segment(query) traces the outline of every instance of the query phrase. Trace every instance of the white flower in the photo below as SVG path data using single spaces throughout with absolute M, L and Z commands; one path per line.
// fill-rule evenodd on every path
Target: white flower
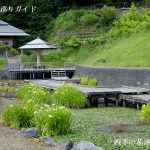
M 61 109 L 62 109 L 66 108 L 63 106 L 58 107 Z
M 9 105 L 9 107 L 13 107 L 13 105 Z
M 37 114 L 39 112 L 35 111 L 34 110 L 34 114 Z
M 50 118 L 54 117 L 52 115 L 48 115 L 49 119 Z
M 56 104 L 52 104 L 52 107 L 56 106 L 54 105 Z
M 44 106 L 48 108 L 49 106 L 50 105 L 44 104 Z
M 30 103 L 32 100 L 33 99 L 30 99 L 26 102 Z

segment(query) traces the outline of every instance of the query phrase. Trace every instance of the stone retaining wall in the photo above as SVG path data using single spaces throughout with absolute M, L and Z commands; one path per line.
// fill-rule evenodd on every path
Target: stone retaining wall
M 107 86 L 111 87 L 116 86 L 128 86 L 139 87 L 143 87 L 150 88 L 150 68 L 115 68 L 99 67 L 81 66 L 77 66 L 76 69 L 74 76 L 81 76 L 86 75 L 92 78 L 96 77 L 98 81 L 98 85 L 101 86 Z

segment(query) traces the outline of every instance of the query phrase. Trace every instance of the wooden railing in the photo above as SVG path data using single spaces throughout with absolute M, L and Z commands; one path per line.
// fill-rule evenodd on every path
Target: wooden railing
M 49 70 L 49 69 L 51 70 L 55 68 L 56 70 L 56 68 L 75 69 L 75 68 L 77 64 L 77 62 L 64 62 L 64 64 L 58 66 L 56 65 L 51 62 L 41 62 L 40 65 L 36 65 L 38 64 L 35 62 L 25 62 L 23 63 L 8 63 L 8 70 L 14 71 L 17 70 Z

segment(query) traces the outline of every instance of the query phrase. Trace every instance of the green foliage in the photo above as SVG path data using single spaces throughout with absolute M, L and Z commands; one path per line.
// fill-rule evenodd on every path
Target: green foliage
M 0 80 L 0 86 L 4 88 L 7 87 L 15 87 L 16 88 L 18 86 L 22 85 L 23 81 L 15 80 Z
M 106 44 L 111 41 L 109 40 L 111 39 L 104 37 L 99 38 L 101 37 L 96 37 L 94 38 L 86 38 L 86 39 L 85 43 L 86 47 L 91 47 L 95 46 L 93 47 L 99 46 L 105 44 Z
M 150 105 L 143 105 L 141 112 L 141 119 L 144 120 L 150 120 Z
M 80 77 L 81 79 L 81 80 L 80 84 L 83 85 L 96 86 L 97 84 L 97 79 L 95 78 L 90 79 L 88 76 L 84 76 Z
M 3 53 L 7 51 L 9 53 L 13 55 L 18 55 L 19 53 L 17 50 L 12 48 L 8 45 L 0 45 L 0 53 Z
M 128 37 L 124 37 L 115 39 L 104 39 L 104 43 L 107 43 L 105 44 L 98 44 L 98 41 L 96 45 L 92 45 L 92 41 L 91 44 L 86 44 L 86 47 L 81 47 L 78 51 L 69 49 L 63 50 L 52 51 L 46 54 L 42 54 L 42 61 L 51 62 L 51 61 L 55 64 L 62 66 L 64 62 L 69 61 L 74 61 L 81 65 L 103 66 L 122 67 L 150 67 L 150 63 L 149 62 L 150 58 L 149 51 L 150 47 L 149 43 L 150 35 L 150 30 L 144 30 L 144 32 L 142 28 L 141 33 L 135 33 Z
M 140 112 L 135 109 L 131 108 L 115 107 L 102 107 L 98 108 L 94 108 L 77 110 L 76 109 L 72 110 L 74 115 L 73 118 L 71 125 L 72 132 L 63 136 L 57 136 L 56 140 L 61 141 L 66 141 L 64 140 L 71 138 L 76 143 L 80 142 L 81 140 L 85 139 L 106 150 L 117 150 L 118 146 L 117 145 L 113 143 L 115 139 L 121 139 L 122 142 L 125 139 L 137 141 L 141 138 L 143 139 L 147 139 L 149 138 L 150 126 L 148 125 L 136 126 L 140 119 Z M 135 125 L 135 131 L 133 128 L 132 132 L 121 133 L 116 133 L 112 132 L 107 128 L 115 123 L 115 124 L 119 123 L 128 124 L 134 127 Z M 131 150 L 149 150 L 149 148 L 147 145 L 129 144 L 125 145 L 120 143 L 119 148 L 121 150 L 126 150 L 124 149 Z M 103 131 L 103 128 L 107 130 L 108 131 Z
M 56 20 L 55 23 L 55 28 L 59 31 L 73 30 L 78 27 L 81 28 L 88 28 L 88 26 L 92 26 L 95 27 L 97 25 L 104 26 L 108 26 L 112 25 L 113 21 L 115 20 L 117 16 L 117 12 L 115 8 L 111 7 L 104 6 L 102 9 L 88 10 L 90 9 L 85 10 L 87 9 L 70 10 L 59 15 Z M 56 31 L 57 33 L 57 30 Z
M 57 88 L 54 93 L 54 99 L 53 103 L 58 105 L 62 105 L 70 108 L 84 108 L 87 104 L 87 100 L 84 94 L 78 89 L 71 84 L 68 84 L 64 83 L 64 84 Z
M 95 78 L 91 79 L 89 79 L 88 85 L 91 86 L 96 86 L 97 84 L 97 79 Z
M 82 76 L 81 79 L 81 85 L 88 85 L 89 80 L 88 76 Z
M 21 62 L 36 62 L 36 54 L 35 51 L 33 51 L 31 53 L 30 52 L 28 53 L 28 52 L 26 53 L 25 51 L 26 51 L 26 50 L 20 55 L 20 58 L 21 58 Z M 28 51 L 28 50 L 27 50 Z M 25 52 L 25 53 L 24 53 Z M 29 54 L 30 54 L 30 55 Z
M 150 21 L 150 16 L 148 12 L 149 12 L 149 11 L 142 9 L 144 10 L 138 11 L 134 3 L 132 3 L 131 9 L 129 13 L 124 14 L 120 19 L 114 22 L 114 27 L 111 29 L 109 34 L 112 36 L 116 37 L 126 35 L 128 35 L 135 32 L 138 32 L 149 27 Z
M 7 93 L 5 92 L 15 93 L 16 91 L 16 87 L 4 87 L 0 88 L 0 93 Z
M 32 84 L 26 84 L 18 88 L 16 93 L 18 98 L 23 101 L 26 105 L 31 106 L 31 105 L 35 106 L 37 105 L 47 103 L 45 104 L 50 104 L 52 100 L 52 98 L 49 91 L 46 89 L 40 87 L 36 85 L 31 83 Z
M 98 18 L 94 13 L 90 13 L 83 15 L 81 18 L 81 24 L 82 22 L 84 26 L 88 26 L 93 25 L 97 22 Z
M 55 28 L 58 29 L 67 30 L 71 30 L 75 28 L 80 21 L 81 20 L 79 20 L 81 16 L 85 14 L 85 10 L 84 9 L 81 9 L 77 10 L 70 10 L 59 15 L 55 22 Z
M 0 45 L 0 52 L 10 51 L 11 50 L 10 46 L 6 45 Z
M 43 107 L 37 111 L 33 112 L 35 113 L 34 122 L 36 126 L 42 134 L 43 135 L 62 135 L 67 133 L 70 129 L 70 123 L 72 115 L 71 111 L 70 110 L 66 108 L 61 106 L 62 107 L 55 106 L 53 107 L 49 107 L 45 108 Z
M 87 38 L 86 41 L 86 46 L 94 46 L 98 44 L 100 44 L 100 39 L 98 38 Z
M 32 120 L 32 116 L 27 109 L 27 108 L 21 105 L 8 105 L 10 106 L 6 106 L 3 111 L 2 114 L 2 121 L 5 125 L 10 126 L 16 128 L 24 127 L 28 127 L 31 126 L 32 122 L 31 124 Z
M 18 86 L 21 86 L 22 82 L 23 81 L 11 80 L 0 80 L 0 93 L 6 93 L 7 92 L 16 94 L 14 93 L 16 93 L 16 88 L 17 90 Z
M 3 69 L 4 67 L 4 65 L 7 61 L 5 58 L 1 57 L 0 58 L 0 69 Z
M 11 49 L 10 52 L 12 55 L 18 55 L 20 53 L 15 49 Z
M 44 54 L 44 52 L 41 56 L 41 60 L 44 62 L 51 62 L 53 63 L 53 67 L 64 67 L 63 64 L 64 66 L 64 62 L 70 61 L 70 60 L 69 56 L 74 54 L 76 49 L 74 49 L 70 48 L 72 49 L 63 50 L 51 51 L 47 53 Z M 72 58 L 71 61 L 73 61 Z
M 23 52 L 24 54 L 29 56 L 30 54 L 31 56 L 32 52 L 31 50 L 24 50 Z
M 97 15 L 98 17 L 99 15 L 99 25 L 102 26 L 107 26 L 107 27 L 111 26 L 116 19 L 117 17 L 117 10 L 116 9 L 112 7 L 105 6 L 101 9 L 99 11 L 98 9 L 96 13 Z
M 66 46 L 74 49 L 79 49 L 81 45 L 81 42 L 79 38 L 73 37 L 72 38 L 67 41 L 69 42 L 66 42 Z

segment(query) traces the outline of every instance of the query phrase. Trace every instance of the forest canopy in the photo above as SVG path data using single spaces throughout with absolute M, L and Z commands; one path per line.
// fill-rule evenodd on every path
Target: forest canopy
M 10 0 L 1 0 L 0 9 L 1 10 L 3 6 L 12 7 L 16 8 L 16 7 L 20 6 L 25 9 L 27 5 L 28 9 L 28 12 L 22 11 L 18 12 L 12 11 L 13 12 L 9 11 L 4 12 L 0 11 L 0 19 L 9 23 L 19 28 L 24 30 L 32 36 L 26 38 L 19 42 L 22 42 L 20 43 L 31 40 L 39 36 L 44 39 L 46 40 L 50 32 L 52 32 L 53 27 L 55 18 L 61 13 L 71 9 L 75 9 L 88 7 L 92 8 L 99 7 L 103 7 L 103 5 L 105 5 L 110 4 L 115 5 L 115 3 L 126 4 L 126 2 L 129 6 L 132 2 L 138 3 L 137 4 L 142 1 L 138 0 L 119 0 L 121 1 L 115 0 L 65 0 L 22 0 L 18 1 Z M 36 6 L 36 7 L 35 11 L 31 12 L 32 6 Z M 147 2 L 147 0 L 143 0 L 142 2 Z

